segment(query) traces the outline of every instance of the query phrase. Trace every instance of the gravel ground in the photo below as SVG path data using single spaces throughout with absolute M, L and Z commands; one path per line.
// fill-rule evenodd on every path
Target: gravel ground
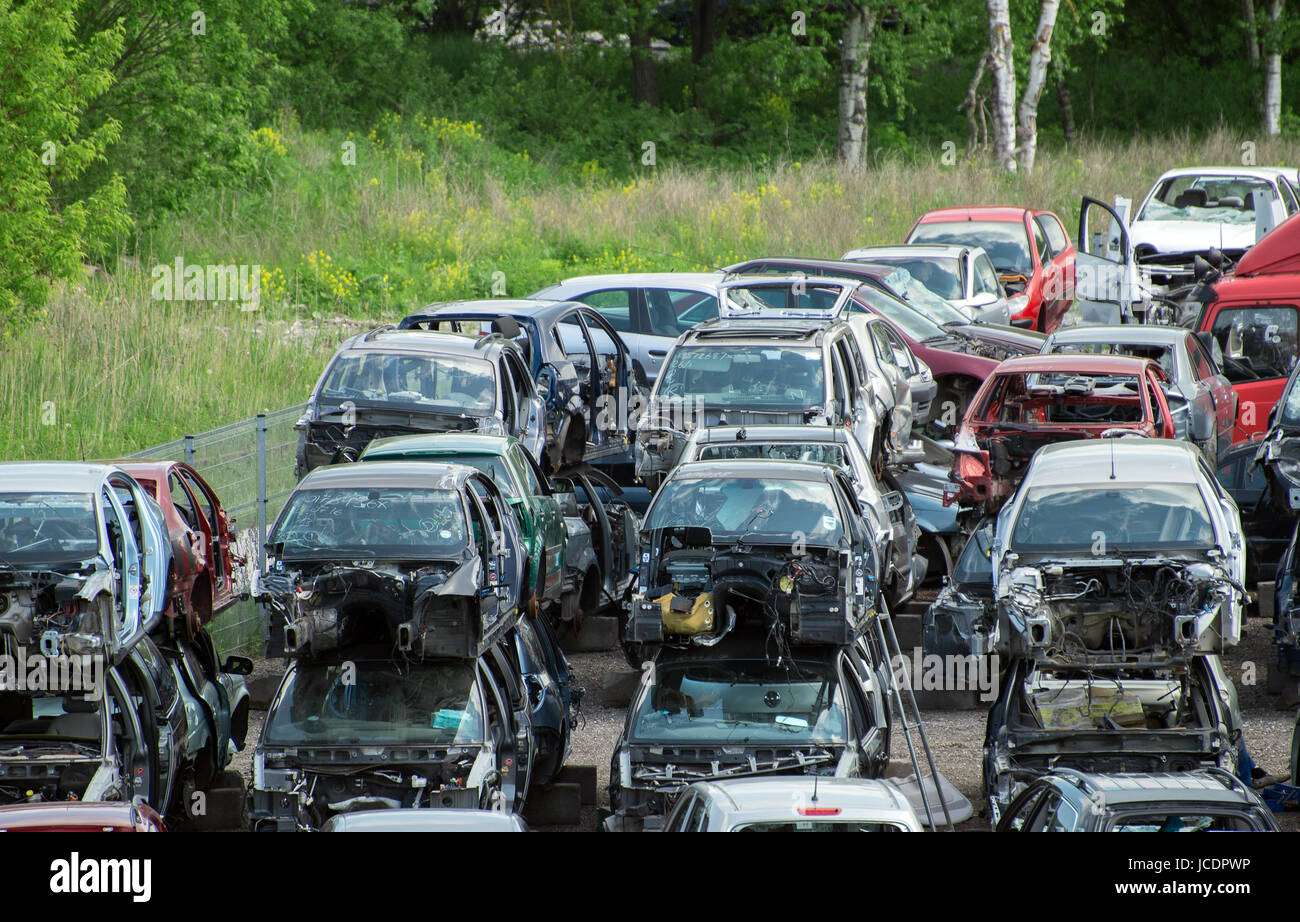
M 1229 676 L 1236 682 L 1245 723 L 1245 742 L 1255 762 L 1269 773 L 1288 772 L 1291 740 L 1296 718 L 1294 711 L 1277 709 L 1278 696 L 1266 692 L 1267 665 L 1273 658 L 1271 622 L 1257 616 L 1246 621 L 1241 644 L 1224 660 Z M 569 654 L 577 686 L 586 687 L 579 723 L 573 734 L 570 764 L 597 766 L 600 804 L 607 805 L 610 757 L 623 728 L 626 709 L 602 705 L 600 691 L 603 682 L 630 669 L 619 652 Z M 982 802 L 981 755 L 985 723 L 985 710 L 923 710 L 924 727 L 939 771 L 976 806 L 976 816 L 958 826 L 958 830 L 977 831 L 989 828 L 979 811 Z M 249 745 L 237 756 L 233 767 L 251 781 L 251 747 L 261 730 L 264 713 L 255 710 L 250 721 Z M 896 760 L 907 758 L 900 731 L 896 729 L 893 744 L 895 769 L 910 774 L 910 766 Z M 258 660 L 254 677 L 279 675 L 283 668 L 280 660 Z M 1293 811 L 1277 816 L 1284 830 L 1300 832 L 1300 812 Z M 595 829 L 596 809 L 584 808 L 581 824 L 572 830 Z M 1256 681 L 1252 686 L 1243 683 L 1249 664 L 1253 664 Z

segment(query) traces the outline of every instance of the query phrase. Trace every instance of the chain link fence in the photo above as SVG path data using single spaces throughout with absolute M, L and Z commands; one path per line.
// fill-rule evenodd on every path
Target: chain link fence
M 235 575 L 236 588 L 242 595 L 250 591 L 256 575 L 264 570 L 266 532 L 295 486 L 294 469 L 298 434 L 292 426 L 302 415 L 305 405 L 299 404 L 147 448 L 130 456 L 135 459 L 182 460 L 196 469 L 216 493 L 233 522 L 237 535 L 237 553 L 248 561 Z M 215 619 L 209 629 L 220 652 L 260 656 L 266 632 L 265 617 L 261 607 L 250 601 L 240 601 Z

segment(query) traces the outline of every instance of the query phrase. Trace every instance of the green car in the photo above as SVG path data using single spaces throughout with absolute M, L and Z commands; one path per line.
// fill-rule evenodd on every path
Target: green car
M 520 525 L 528 555 L 528 584 L 534 588 L 539 605 L 546 607 L 561 602 L 565 562 L 565 522 L 560 505 L 546 477 L 520 440 L 512 436 L 457 433 L 435 433 L 375 439 L 365 449 L 357 461 L 425 460 L 465 464 L 484 472 L 496 483 L 513 509 Z

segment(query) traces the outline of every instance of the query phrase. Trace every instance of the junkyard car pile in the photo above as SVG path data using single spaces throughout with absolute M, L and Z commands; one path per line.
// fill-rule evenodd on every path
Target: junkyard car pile
M 1300 677 L 1296 512 L 1300 510 L 1300 393 L 1296 368 L 1300 224 L 1287 219 L 1230 267 L 1218 252 L 1174 252 L 1152 228 L 1126 225 L 1127 210 L 1084 198 L 1077 248 L 1054 213 L 1030 208 L 953 208 L 923 215 L 902 246 L 858 248 L 842 260 L 765 256 L 715 272 L 572 277 L 531 297 L 436 304 L 344 343 L 323 372 L 298 423 L 297 486 L 274 522 L 254 595 L 270 618 L 268 654 L 288 662 L 256 743 L 248 819 L 253 830 L 526 829 L 521 817 L 565 772 L 581 694 L 560 644 L 605 634 L 640 675 L 610 760 L 607 830 L 912 831 L 943 822 L 924 786 L 884 778 L 903 741 L 919 775 L 891 618 L 929 582 L 941 584 L 921 623 L 924 653 L 984 662 L 998 679 L 982 752 L 986 820 L 999 829 L 1275 829 L 1250 784 L 1236 693 L 1219 657 L 1239 641 L 1252 587 L 1276 571 L 1278 664 Z M 0 796 L 7 801 L 136 800 L 171 818 L 185 792 L 217 784 L 248 719 L 235 658 L 221 669 L 204 626 L 235 598 L 232 524 L 192 467 L 150 463 L 128 467 L 13 465 L 0 490 L 0 638 L 5 648 L 104 655 L 108 704 L 30 690 L 0 692 Z M 1295 209 L 1289 174 L 1204 172 L 1163 176 L 1137 222 L 1255 219 L 1257 235 Z
M 5 823 L 23 824 L 22 816 L 39 816 L 41 828 L 118 823 L 78 802 L 135 801 L 149 806 L 121 821 L 130 826 L 172 824 L 234 825 L 242 822 L 244 791 L 239 777 L 225 770 L 236 750 L 243 747 L 249 707 L 242 676 L 251 672 L 252 662 L 234 656 L 221 665 L 205 625 L 233 600 L 230 521 L 204 482 L 188 466 L 164 463 L 132 464 L 139 481 L 119 465 L 55 462 L 0 465 L 0 650 L 6 667 L 0 671 L 0 803 Z

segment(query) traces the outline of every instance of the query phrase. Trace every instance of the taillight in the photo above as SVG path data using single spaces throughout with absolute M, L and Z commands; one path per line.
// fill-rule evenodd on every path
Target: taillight
M 840 814 L 840 808 L 834 807 L 802 807 L 797 809 L 800 816 L 835 816 Z
M 977 479 L 987 477 L 988 473 L 987 463 L 981 455 L 966 453 L 960 453 L 958 461 L 958 473 L 960 478 L 967 483 L 972 483 Z

